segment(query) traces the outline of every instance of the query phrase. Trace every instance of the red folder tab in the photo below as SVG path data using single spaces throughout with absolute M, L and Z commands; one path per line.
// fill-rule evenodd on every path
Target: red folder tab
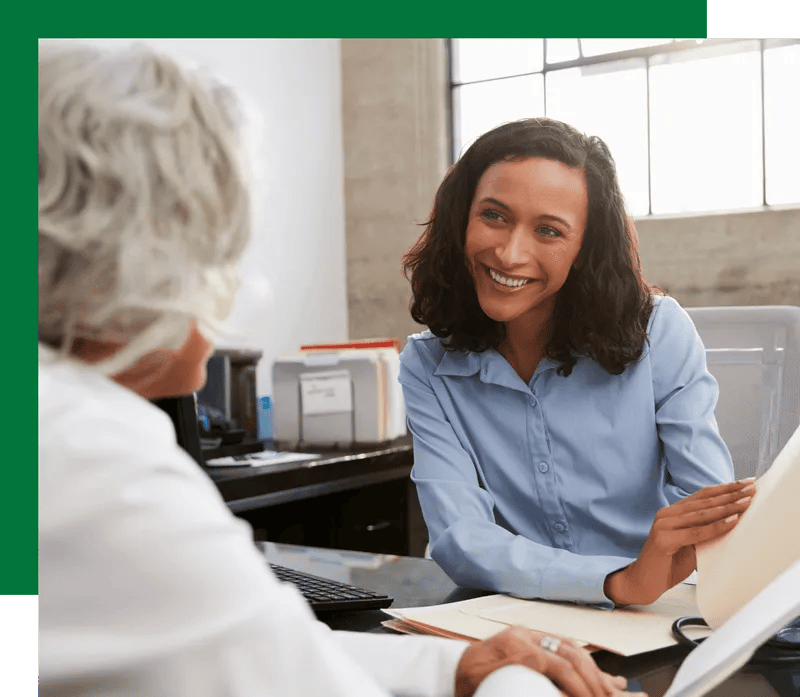
M 370 349 L 393 348 L 400 351 L 400 341 L 396 338 L 377 338 L 375 339 L 365 339 L 342 343 L 320 344 L 315 344 L 301 345 L 300 351 L 336 351 L 358 349 Z

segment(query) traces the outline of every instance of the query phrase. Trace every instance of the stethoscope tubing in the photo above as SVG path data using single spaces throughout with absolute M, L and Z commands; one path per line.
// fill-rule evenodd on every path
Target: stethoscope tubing
M 749 663 L 753 665 L 763 664 L 786 663 L 800 661 L 800 642 L 781 638 L 781 631 L 775 636 L 766 641 L 754 654 Z M 693 639 L 685 634 L 684 627 L 708 627 L 707 623 L 701 617 L 682 617 L 675 620 L 672 625 L 672 632 L 678 643 L 693 648 L 699 645 L 704 639 Z

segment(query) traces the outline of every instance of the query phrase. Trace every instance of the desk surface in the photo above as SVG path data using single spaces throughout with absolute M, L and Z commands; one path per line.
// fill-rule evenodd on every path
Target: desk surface
M 294 546 L 266 542 L 258 544 L 269 561 L 321 576 L 386 593 L 395 599 L 393 605 L 397 607 L 418 607 L 468 599 L 484 593 L 457 587 L 432 560 L 419 558 Z M 630 657 L 619 656 L 603 651 L 595 654 L 596 663 L 609 672 L 623 675 L 629 679 L 629 689 L 633 691 L 643 690 L 651 697 L 662 697 L 688 650 L 677 646 Z M 800 693 L 800 661 L 792 664 L 776 664 L 744 668 L 709 693 L 707 697 L 798 697 Z M 380 625 L 389 616 L 379 610 L 372 611 L 329 613 L 319 618 L 333 628 L 352 631 L 391 632 Z
M 312 448 L 302 450 L 322 455 L 319 459 L 260 466 L 224 467 L 204 467 L 232 511 L 239 512 L 294 501 L 398 479 L 407 479 L 411 470 L 413 449 L 411 438 L 407 436 L 384 444 L 355 446 L 347 450 L 316 450 Z

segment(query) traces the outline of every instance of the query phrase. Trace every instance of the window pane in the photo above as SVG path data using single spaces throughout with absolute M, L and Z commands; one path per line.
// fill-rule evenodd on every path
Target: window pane
M 672 43 L 672 39 L 580 39 L 583 56 L 586 57 L 653 46 Z
M 800 176 L 797 172 L 797 165 L 800 160 L 800 137 L 798 133 L 798 86 L 800 82 L 800 44 L 765 50 L 764 60 L 765 94 L 766 180 L 766 202 L 771 205 L 800 202 Z
M 578 43 L 578 39 L 546 39 L 546 61 L 550 64 L 579 58 Z
M 543 63 L 543 39 L 455 39 L 451 41 L 452 53 L 452 71 L 453 81 L 457 83 L 509 76 L 530 72 L 541 71 Z
M 458 159 L 461 153 L 479 136 L 498 125 L 521 118 L 541 116 L 544 112 L 543 79 L 541 74 L 527 76 L 461 86 L 454 89 L 453 101 L 454 139 L 454 158 Z
M 660 57 L 650 74 L 651 152 L 652 209 L 653 214 L 753 207 L 762 204 L 761 104 L 760 99 L 760 54 L 755 49 L 727 55 L 702 50 L 685 54 Z
M 598 136 L 606 142 L 616 162 L 620 184 L 629 213 L 636 215 L 648 214 L 647 105 L 646 66 L 644 59 L 635 59 L 582 68 L 560 70 L 548 73 L 546 79 L 547 115 L 570 124 L 585 133 Z

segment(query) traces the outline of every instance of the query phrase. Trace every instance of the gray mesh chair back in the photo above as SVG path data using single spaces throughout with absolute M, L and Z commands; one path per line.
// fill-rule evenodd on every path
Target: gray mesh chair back
M 731 453 L 737 478 L 759 476 L 765 472 L 800 423 L 800 306 L 743 306 L 687 308 L 705 346 L 708 368 L 719 383 L 720 394 L 716 414 L 720 432 Z

